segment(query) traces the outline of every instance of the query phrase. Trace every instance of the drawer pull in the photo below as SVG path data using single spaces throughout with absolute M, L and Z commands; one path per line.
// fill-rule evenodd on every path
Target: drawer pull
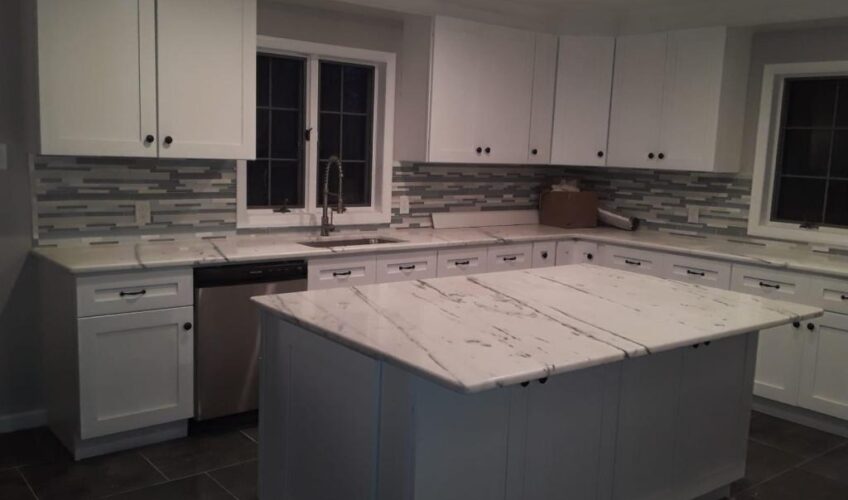
M 516 261 L 517 260 L 517 256 L 510 256 L 508 257 L 503 257 L 503 261 L 506 262 Z
M 411 265 L 399 265 L 399 270 L 404 270 L 402 271 L 411 270 L 415 270 L 416 266 L 413 264 Z
M 143 289 L 138 291 L 133 292 L 129 292 L 121 291 L 119 295 L 121 296 L 119 297 L 125 297 L 142 296 L 146 294 L 146 291 L 147 290 Z
M 352 273 L 351 269 L 346 271 L 340 272 L 333 272 L 333 276 L 335 277 L 339 277 L 350 276 Z
M 845 301 L 848 300 L 848 295 L 843 295 L 845 294 L 841 295 L 841 300 Z
M 779 284 L 771 284 L 760 281 L 758 286 L 765 288 L 775 289 L 777 290 L 781 288 Z
M 640 266 L 643 264 L 639 261 L 635 261 L 627 259 L 625 259 L 624 262 L 629 265 Z
M 690 269 L 687 269 L 687 274 L 690 275 L 702 277 L 705 277 L 705 272 L 694 271 Z
M 456 261 L 455 264 L 457 266 L 466 266 L 470 264 L 470 261 L 468 260 L 465 260 L 461 261 Z

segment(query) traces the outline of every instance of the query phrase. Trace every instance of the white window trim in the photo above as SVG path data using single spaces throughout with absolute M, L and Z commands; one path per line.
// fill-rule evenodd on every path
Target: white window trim
M 790 77 L 848 76 L 848 61 L 817 62 L 766 65 L 764 69 L 753 177 L 748 227 L 748 235 L 820 244 L 835 244 L 844 245 L 848 238 L 848 229 L 829 227 L 802 229 L 798 224 L 794 224 L 771 221 L 774 179 L 776 167 L 776 152 L 782 112 L 784 81 Z
M 393 161 L 396 55 L 392 53 L 265 36 L 257 36 L 257 51 L 302 57 L 307 59 L 308 68 L 307 90 L 314 83 L 308 79 L 318 74 L 318 58 L 375 66 L 374 90 L 375 100 L 372 150 L 372 207 L 348 207 L 344 214 L 334 214 L 333 223 L 338 226 L 390 223 L 391 219 L 391 190 Z M 247 209 L 247 161 L 237 161 L 237 228 L 299 227 L 319 226 L 322 208 L 316 194 L 318 175 L 316 168 L 311 168 L 311 164 L 317 156 L 317 139 L 307 142 L 305 161 L 305 209 L 294 209 L 289 213 L 277 213 L 270 209 Z M 306 106 L 306 128 L 318 129 L 318 105 L 316 92 L 308 92 Z

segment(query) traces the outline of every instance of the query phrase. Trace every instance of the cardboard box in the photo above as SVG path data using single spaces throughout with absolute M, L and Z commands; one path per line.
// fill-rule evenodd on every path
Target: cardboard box
M 541 194 L 540 201 L 539 219 L 541 224 L 564 228 L 585 228 L 596 227 L 598 222 L 598 198 L 595 192 L 571 192 L 549 191 Z

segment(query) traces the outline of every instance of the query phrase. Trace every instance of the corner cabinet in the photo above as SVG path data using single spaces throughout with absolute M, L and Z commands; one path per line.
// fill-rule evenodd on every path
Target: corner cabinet
M 399 105 L 398 160 L 440 163 L 474 163 L 509 164 L 547 161 L 549 154 L 556 57 L 555 37 L 510 28 L 439 16 L 433 18 L 409 18 L 405 24 L 403 73 Z
M 140 0 L 133 2 L 117 2 L 110 0 L 37 0 L 40 154 L 55 155 L 245 159 L 255 158 L 255 100 L 256 0 Z
M 616 42 L 615 65 L 610 120 L 608 165 L 612 166 L 693 171 L 735 171 L 739 169 L 750 51 L 750 34 L 746 31 L 718 27 L 619 37 Z

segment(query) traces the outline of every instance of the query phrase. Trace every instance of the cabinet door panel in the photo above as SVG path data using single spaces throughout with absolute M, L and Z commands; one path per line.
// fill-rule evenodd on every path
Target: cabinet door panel
M 611 166 L 652 168 L 657 166 L 657 160 L 648 158 L 649 153 L 658 154 L 662 116 L 663 91 L 666 67 L 667 34 L 657 34 L 625 36 L 617 38 L 609 137 L 609 156 L 607 164 Z
M 848 316 L 834 313 L 827 313 L 820 319 L 812 322 L 816 327 L 812 333 L 805 328 L 804 351 L 801 375 L 801 387 L 799 397 L 800 406 L 842 419 L 848 419 L 848 346 Z
M 80 410 L 81 438 L 86 439 L 188 418 L 193 415 L 193 355 L 194 349 L 192 328 L 185 329 L 193 320 L 193 307 L 180 308 L 79 319 Z
M 482 146 L 491 148 L 491 153 L 484 153 L 484 160 L 488 163 L 526 163 L 528 154 L 533 82 L 533 68 L 535 49 L 535 35 L 530 32 L 498 26 L 486 25 L 482 28 L 482 49 L 480 57 L 484 62 L 478 88 L 470 91 L 479 91 L 484 97 L 483 105 L 479 113 Z
M 532 164 L 548 164 L 551 160 L 551 146 L 557 65 L 557 39 L 554 35 L 536 34 L 535 39 L 536 43 L 532 95 L 532 100 L 528 162 Z
M 559 39 L 559 55 L 557 69 L 556 96 L 552 153 L 551 162 L 557 164 L 597 166 L 606 166 L 606 157 L 615 47 L 615 39 L 610 37 L 562 36 Z
M 754 387 L 754 393 L 758 396 L 792 405 L 797 405 L 798 401 L 801 367 L 800 361 L 803 350 L 803 340 L 804 332 L 790 324 L 760 331 Z
M 251 159 L 255 156 L 256 0 L 157 0 L 160 156 L 182 158 Z M 166 137 L 172 137 L 174 143 L 167 145 L 164 141 Z
M 437 17 L 434 23 L 432 62 L 429 139 L 429 162 L 480 162 L 484 157 L 476 152 L 477 147 L 482 147 L 479 128 L 480 124 L 479 116 L 483 105 L 484 94 L 480 91 L 482 73 L 485 62 L 481 56 L 482 42 L 481 24 L 449 18 Z
M 688 170 L 711 170 L 715 159 L 719 113 L 719 103 L 721 98 L 726 28 L 722 27 L 671 32 L 668 36 L 668 52 L 665 84 L 663 94 L 663 107 L 660 148 L 665 158 L 656 162 L 656 168 L 666 168 Z
M 39 98 L 40 103 L 41 153 L 52 155 L 119 156 L 153 157 L 157 155 L 156 143 L 144 143 L 147 135 L 157 136 L 156 111 L 156 47 L 155 0 L 140 0 L 136 2 L 116 2 L 112 0 L 86 0 L 70 2 L 63 0 L 39 0 L 38 6 Z

